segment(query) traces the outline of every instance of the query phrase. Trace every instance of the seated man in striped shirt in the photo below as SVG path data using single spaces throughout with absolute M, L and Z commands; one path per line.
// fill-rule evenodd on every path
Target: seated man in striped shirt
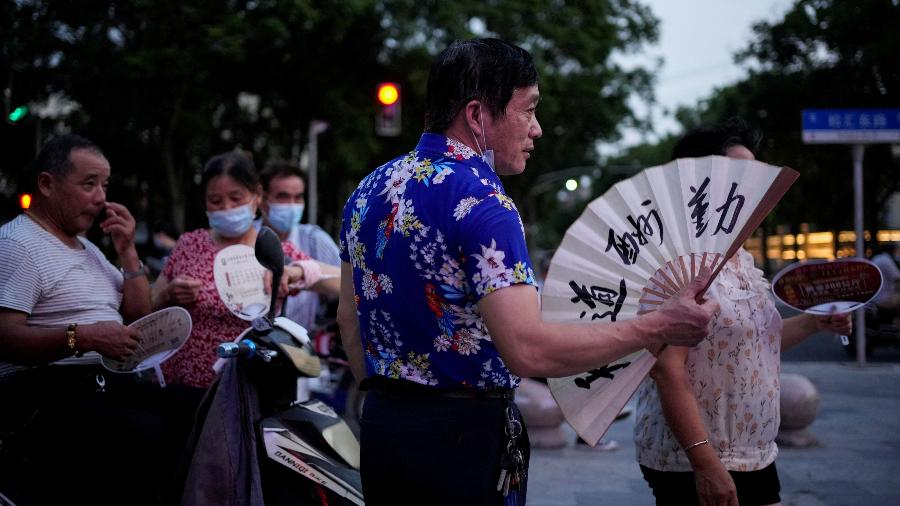
M 150 480 L 162 444 L 157 440 L 166 431 L 162 416 L 149 409 L 150 401 L 144 391 L 156 396 L 159 387 L 138 382 L 136 375 L 104 374 L 99 366 L 99 355 L 122 360 L 139 347 L 137 332 L 124 325 L 151 312 L 149 283 L 135 248 L 135 220 L 125 206 L 105 200 L 111 166 L 99 148 L 88 140 L 75 135 L 62 135 L 47 142 L 39 154 L 32 173 L 33 197 L 31 208 L 0 228 L 0 436 L 9 468 L 24 475 L 10 479 L 21 496 L 39 503 L 55 502 L 53 493 L 62 493 L 67 503 L 84 493 L 83 501 L 93 504 L 141 501 L 136 497 L 126 500 L 118 493 L 138 484 L 136 478 L 146 471 Z M 116 251 L 121 269 L 114 267 L 84 235 L 97 218 Z M 54 487 L 41 486 L 40 477 L 30 484 L 30 476 L 44 472 L 53 477 Z M 122 451 L 133 454 L 125 467 L 118 460 Z

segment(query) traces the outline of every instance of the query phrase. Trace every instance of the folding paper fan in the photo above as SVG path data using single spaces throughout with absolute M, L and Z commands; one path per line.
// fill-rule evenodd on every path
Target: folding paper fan
M 715 275 L 758 226 L 799 175 L 796 171 L 759 162 L 711 156 L 697 159 L 680 159 L 661 166 L 653 167 L 615 185 L 602 196 L 591 202 L 569 229 L 552 260 L 542 294 L 542 313 L 548 321 L 607 322 L 626 320 L 654 310 L 694 278 L 703 266 L 709 266 Z M 582 438 L 592 445 L 598 441 L 655 363 L 655 356 L 644 350 L 576 376 L 549 379 L 550 388 L 568 421 Z

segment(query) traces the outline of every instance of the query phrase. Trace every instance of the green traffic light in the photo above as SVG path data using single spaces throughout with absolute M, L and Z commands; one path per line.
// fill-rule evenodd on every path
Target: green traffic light
M 11 122 L 16 122 L 23 118 L 28 112 L 28 106 L 19 106 L 14 110 L 10 113 L 8 117 Z

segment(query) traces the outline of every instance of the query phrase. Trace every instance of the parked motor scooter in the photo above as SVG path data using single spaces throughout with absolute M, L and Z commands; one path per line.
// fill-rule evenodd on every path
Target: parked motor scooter
M 274 318 L 275 296 L 274 289 L 269 315 L 255 319 L 236 342 L 223 343 L 216 349 L 219 356 L 224 358 L 222 372 L 205 399 L 198 416 L 203 417 L 202 430 L 195 432 L 194 448 L 183 489 L 182 504 L 236 503 L 278 505 L 282 504 L 301 505 L 364 505 L 359 470 L 359 444 L 348 426 L 330 407 L 318 400 L 295 402 L 298 377 L 318 377 L 321 365 L 304 328 L 287 318 Z M 273 287 L 277 287 L 283 272 L 284 261 L 280 242 L 274 232 L 264 227 L 259 232 L 255 249 L 257 260 L 273 273 Z M 213 483 L 222 483 L 231 490 L 218 490 Z M 240 500 L 232 501 L 233 495 L 241 495 Z M 238 462 L 221 462 L 222 458 Z

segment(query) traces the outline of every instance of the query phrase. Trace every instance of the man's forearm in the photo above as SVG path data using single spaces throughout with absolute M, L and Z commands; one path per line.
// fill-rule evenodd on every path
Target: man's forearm
M 71 356 L 73 351 L 69 346 L 65 327 L 53 328 L 45 328 L 29 326 L 23 323 L 14 323 L 2 322 L 2 332 L 0 332 L 0 361 L 6 362 L 18 365 L 30 366 L 47 364 Z
M 345 330 L 345 326 L 341 324 L 341 330 L 342 344 L 348 357 L 351 370 L 356 381 L 361 382 L 366 376 L 365 363 L 358 323 L 354 328 Z
M 123 294 L 122 303 L 120 307 L 120 312 L 126 324 L 136 320 L 148 314 L 152 311 L 151 293 L 149 282 L 145 273 L 134 277 L 126 276 L 123 282 Z M 142 268 L 141 264 L 136 252 L 130 252 L 119 256 L 123 271 L 127 273 L 133 273 Z
M 692 346 L 708 335 L 709 321 L 719 308 L 717 301 L 703 299 L 699 295 L 708 282 L 711 272 L 705 270 L 677 293 L 665 301 L 657 310 L 630 320 L 604 323 L 571 323 L 545 322 L 539 311 L 536 292 L 532 286 L 521 284 L 498 289 L 484 296 L 477 304 L 494 343 L 510 371 L 519 376 L 558 377 L 576 374 L 610 363 L 643 348 L 657 349 L 662 343 L 679 346 Z
M 351 370 L 357 382 L 361 382 L 366 376 L 365 362 L 360 331 L 357 305 L 355 299 L 351 265 L 346 262 L 342 262 L 340 270 L 340 298 L 337 313 L 337 320 L 341 333 L 342 344 L 349 360 Z

